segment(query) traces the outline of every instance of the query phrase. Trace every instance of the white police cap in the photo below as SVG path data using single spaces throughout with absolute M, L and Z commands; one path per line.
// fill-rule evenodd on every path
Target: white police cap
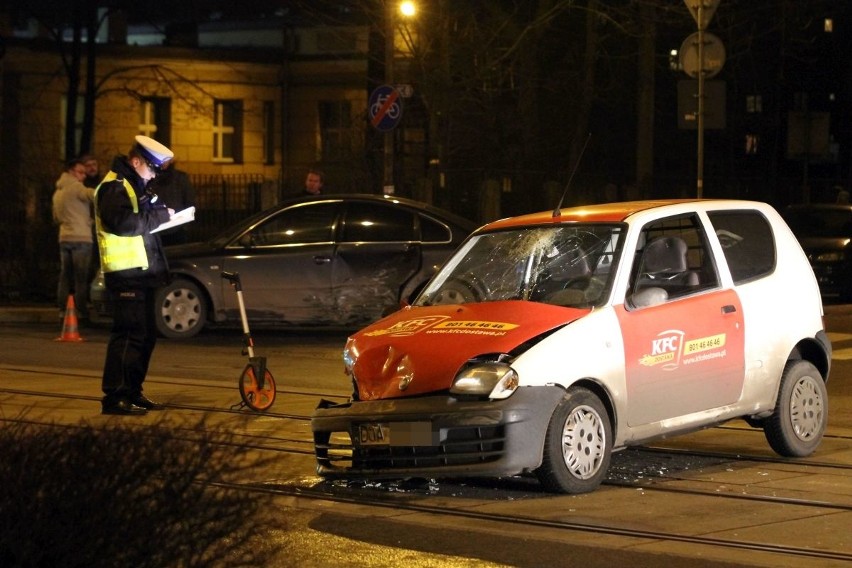
M 136 143 L 134 149 L 151 165 L 157 169 L 161 168 L 174 157 L 174 153 L 168 148 L 159 142 L 149 137 L 142 135 L 135 136 Z

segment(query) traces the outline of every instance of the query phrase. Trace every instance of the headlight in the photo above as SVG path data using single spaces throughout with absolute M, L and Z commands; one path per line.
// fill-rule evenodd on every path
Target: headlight
M 358 357 L 358 353 L 353 341 L 350 337 L 347 341 L 343 351 L 343 357 L 344 369 L 346 374 L 352 376 L 354 364 Z
M 834 252 L 827 252 L 821 253 L 815 256 L 815 262 L 839 262 L 843 260 L 843 252 L 836 251 Z
M 456 377 L 450 390 L 451 393 L 456 394 L 487 396 L 491 399 L 504 399 L 508 397 L 517 389 L 519 382 L 518 376 L 515 370 L 505 363 L 490 362 L 476 364 L 462 370 Z

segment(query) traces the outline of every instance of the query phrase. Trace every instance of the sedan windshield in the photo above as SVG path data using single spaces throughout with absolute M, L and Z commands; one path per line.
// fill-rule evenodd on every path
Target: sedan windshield
M 475 235 L 462 246 L 415 301 L 415 305 L 457 304 L 475 302 L 506 300 L 523 300 L 575 307 L 590 307 L 600 305 L 605 301 L 612 284 L 613 271 L 622 243 L 623 225 L 597 224 L 570 224 L 516 229 Z

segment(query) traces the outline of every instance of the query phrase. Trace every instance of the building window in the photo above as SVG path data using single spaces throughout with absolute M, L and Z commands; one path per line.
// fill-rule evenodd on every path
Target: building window
M 85 99 L 82 95 L 77 97 L 74 121 L 74 147 L 79 149 L 82 136 L 82 130 L 84 114 Z M 60 111 L 61 115 L 60 120 L 61 127 L 60 134 L 60 143 L 59 147 L 63 149 L 63 154 L 65 147 L 65 134 L 67 126 L 68 99 L 64 95 L 61 100 L 61 106 Z M 70 159 L 70 156 L 65 156 L 64 161 Z
M 762 113 L 762 95 L 750 95 L 746 97 L 746 113 Z
M 756 134 L 746 134 L 745 141 L 745 155 L 754 155 L 758 154 L 760 137 Z
M 319 111 L 321 146 L 321 157 L 323 161 L 332 161 L 346 159 L 352 155 L 351 140 L 353 139 L 351 105 L 350 101 L 342 100 L 338 101 L 320 101 L 319 106 Z
M 263 156 L 265 165 L 271 165 L 275 163 L 275 106 L 273 101 L 263 101 Z
M 242 102 L 234 100 L 215 100 L 214 105 L 213 138 L 213 162 L 238 163 L 242 161 Z
M 141 99 L 140 112 L 140 117 L 138 129 L 138 133 L 155 139 L 167 146 L 171 146 L 170 126 L 171 122 L 171 101 L 169 98 L 151 97 Z

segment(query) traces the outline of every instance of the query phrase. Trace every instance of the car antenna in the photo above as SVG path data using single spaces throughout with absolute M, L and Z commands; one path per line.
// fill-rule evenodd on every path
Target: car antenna
M 552 217 L 555 218 L 561 216 L 561 208 L 565 197 L 575 175 L 583 156 L 591 136 L 591 132 L 589 132 L 576 162 L 573 170 L 564 190 L 556 207 L 553 211 Z

